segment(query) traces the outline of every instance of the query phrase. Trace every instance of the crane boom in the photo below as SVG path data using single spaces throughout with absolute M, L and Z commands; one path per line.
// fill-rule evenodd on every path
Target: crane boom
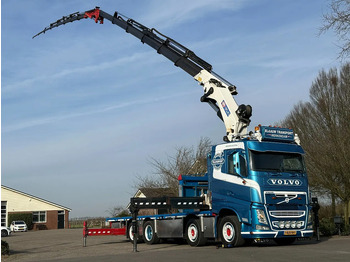
M 77 12 L 63 17 L 44 29 L 33 37 L 34 38 L 47 31 L 64 24 L 87 18 L 94 19 L 96 23 L 103 24 L 105 18 L 112 23 L 120 27 L 157 51 L 157 53 L 161 54 L 173 62 L 175 66 L 179 67 L 189 74 L 203 86 L 204 94 L 201 98 L 201 102 L 207 102 L 217 113 L 218 117 L 222 119 L 226 128 L 226 135 L 224 138 L 225 141 L 230 141 L 241 138 L 247 134 L 247 128 L 250 122 L 250 118 L 252 113 L 252 108 L 248 105 L 238 105 L 232 96 L 237 94 L 236 87 L 228 82 L 212 71 L 212 66 L 208 63 L 199 57 L 192 51 L 169 37 L 166 36 L 155 29 L 147 27 L 130 18 L 124 19 L 124 16 L 115 12 L 113 16 L 97 8 L 83 12 Z

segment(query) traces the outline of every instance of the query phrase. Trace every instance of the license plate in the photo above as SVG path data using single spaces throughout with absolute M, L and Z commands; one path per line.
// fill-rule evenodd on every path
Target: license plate
M 292 235 L 296 235 L 298 233 L 295 231 L 284 231 L 284 235 L 288 235 L 288 236 Z

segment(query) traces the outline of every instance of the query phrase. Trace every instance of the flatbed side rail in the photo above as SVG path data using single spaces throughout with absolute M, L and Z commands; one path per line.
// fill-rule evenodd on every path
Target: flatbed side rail
M 169 209 L 173 208 L 180 209 L 193 209 L 208 210 L 209 206 L 205 202 L 205 197 L 161 197 L 159 198 L 131 198 L 131 202 L 130 209 Z
M 84 221 L 83 234 L 83 247 L 86 247 L 87 237 L 90 236 L 97 236 L 116 235 L 126 235 L 126 227 L 118 228 L 95 228 L 89 229 L 87 225 L 87 221 Z

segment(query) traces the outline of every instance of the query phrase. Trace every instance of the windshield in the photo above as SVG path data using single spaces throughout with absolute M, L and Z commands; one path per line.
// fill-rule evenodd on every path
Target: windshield
M 304 172 L 305 170 L 302 154 L 293 153 L 273 152 L 264 152 L 254 151 L 250 150 L 251 162 L 251 166 L 252 170 L 259 171 L 267 171 L 290 172 Z

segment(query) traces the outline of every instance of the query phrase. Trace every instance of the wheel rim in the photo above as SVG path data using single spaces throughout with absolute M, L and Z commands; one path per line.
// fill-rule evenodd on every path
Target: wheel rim
M 129 237 L 132 242 L 134 238 L 132 230 L 132 226 L 130 226 L 129 231 Z
M 235 236 L 235 230 L 233 224 L 229 222 L 226 222 L 223 226 L 222 230 L 222 234 L 225 241 L 228 242 L 232 242 Z
M 195 242 L 197 240 L 198 236 L 198 227 L 197 229 L 196 225 L 192 224 L 188 227 L 188 238 L 191 242 Z
M 153 237 L 153 228 L 149 225 L 147 225 L 145 229 L 145 237 L 147 241 L 151 241 Z

